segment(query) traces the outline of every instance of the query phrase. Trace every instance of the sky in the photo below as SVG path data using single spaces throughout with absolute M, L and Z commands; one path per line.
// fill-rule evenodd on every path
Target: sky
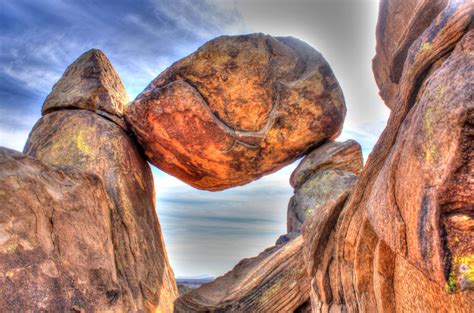
M 0 0 L 0 145 L 21 151 L 31 128 L 39 118 L 42 103 L 67 66 L 85 51 L 95 47 L 104 51 L 119 74 L 131 99 L 141 92 L 152 79 L 177 60 L 191 53 L 207 41 L 218 36 L 258 32 L 279 36 L 291 35 L 307 42 L 322 53 L 331 66 L 343 90 L 348 109 L 343 131 L 338 140 L 355 139 L 362 145 L 364 156 L 368 155 L 385 125 L 389 112 L 379 97 L 371 70 L 371 60 L 375 53 L 375 29 L 378 6 L 377 0 L 315 0 L 311 1 L 285 0 L 253 0 L 249 1 L 213 0 L 175 0 L 171 1 L 151 0 L 76 1 L 72 0 Z M 247 185 L 219 192 L 199 191 L 153 167 L 157 199 L 157 212 L 160 219 L 171 264 L 177 276 L 188 277 L 206 274 L 217 276 L 229 271 L 241 258 L 254 256 L 273 244 L 279 235 L 286 233 L 286 217 L 287 203 L 293 192 L 287 180 L 298 161 L 277 172 Z

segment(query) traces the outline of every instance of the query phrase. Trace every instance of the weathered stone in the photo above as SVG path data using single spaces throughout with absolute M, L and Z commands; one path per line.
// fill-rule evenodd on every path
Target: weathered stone
M 428 25 L 412 39 L 413 33 L 405 31 L 399 41 L 411 41 L 403 61 L 400 77 L 393 85 L 394 94 L 385 99 L 392 111 L 387 125 L 343 208 L 336 225 L 333 241 L 330 237 L 322 255 L 313 264 L 317 274 L 312 277 L 315 284 L 312 295 L 313 311 L 385 312 L 404 311 L 457 312 L 471 312 L 474 303 L 473 272 L 474 239 L 473 222 L 474 211 L 473 156 L 474 103 L 472 97 L 474 32 L 471 27 L 474 5 L 468 1 L 449 1 L 436 18 L 432 18 Z M 409 13 L 382 9 L 379 25 Z M 403 6 L 402 1 L 384 1 L 385 5 Z M 385 73 L 389 73 L 390 64 L 381 62 Z M 425 16 L 431 12 L 417 12 L 414 16 Z M 385 80 L 376 75 L 379 85 Z M 419 10 L 433 10 L 422 6 Z
M 382 98 L 391 109 L 397 95 L 398 87 L 409 49 L 413 43 L 430 25 L 435 17 L 441 12 L 448 2 L 448 0 L 407 0 L 403 1 L 395 0 L 381 0 L 379 6 L 379 16 L 376 31 L 377 44 L 376 45 L 376 55 L 373 60 L 373 72 Z M 429 44 L 419 48 L 422 49 L 429 49 Z
M 266 250 L 256 257 L 240 261 L 231 271 L 211 282 L 206 284 L 183 295 L 177 300 L 175 309 L 178 312 L 292 312 L 300 308 L 302 311 L 309 296 L 309 280 L 304 266 L 302 250 L 303 246 L 303 240 L 301 236 L 286 244 L 272 247 Z
M 299 232 L 293 231 L 295 232 L 290 232 L 286 234 L 280 236 L 275 243 L 275 245 L 279 245 L 284 244 L 296 238 L 301 235 L 300 232 Z
M 261 34 L 239 36 L 223 36 L 209 42 L 194 53 L 177 62 L 157 77 L 127 109 L 126 118 L 143 147 L 150 161 L 164 171 L 199 189 L 220 190 L 248 183 L 266 174 L 273 172 L 296 159 L 323 141 L 338 137 L 346 111 L 342 92 L 329 66 L 320 53 L 302 41 L 289 37 L 273 37 Z
M 0 147 L 0 311 L 5 312 L 116 312 L 121 311 L 121 289 L 118 280 L 111 233 L 111 212 L 114 206 L 106 191 L 102 180 L 94 174 L 84 173 L 49 166 L 15 151 Z
M 42 110 L 43 114 L 56 110 L 76 108 L 85 109 L 100 113 L 102 111 L 112 115 L 114 119 L 123 115 L 124 106 L 129 102 L 127 94 L 120 79 L 104 53 L 96 49 L 92 49 L 82 55 L 69 66 L 61 78 L 55 85 L 43 104 Z
M 357 180 L 356 174 L 341 170 L 324 170 L 316 173 L 312 176 L 295 191 L 295 195 L 291 198 L 288 207 L 288 212 L 287 229 L 288 233 L 295 232 L 300 232 L 303 223 L 308 216 L 318 211 L 329 202 L 332 202 L 346 197 Z
M 146 310 L 150 311 L 158 309 L 164 312 L 170 312 L 177 293 L 174 275 L 169 265 L 158 219 L 155 210 L 155 194 L 151 170 L 133 141 L 123 130 L 114 123 L 88 110 L 63 110 L 47 114 L 40 119 L 33 129 L 24 150 L 28 154 L 48 164 L 66 166 L 86 172 L 95 173 L 104 180 L 106 189 L 115 205 L 112 215 L 112 235 L 121 291 L 119 300 L 124 302 L 124 310 L 129 311 Z
M 344 142 L 329 142 L 315 149 L 307 155 L 304 158 L 293 172 L 290 178 L 290 183 L 293 188 L 298 189 L 301 185 L 307 181 L 310 176 L 317 172 L 323 171 L 327 169 L 338 170 L 343 170 L 358 175 L 362 169 L 363 165 L 363 158 L 360 144 L 353 140 L 348 140 Z

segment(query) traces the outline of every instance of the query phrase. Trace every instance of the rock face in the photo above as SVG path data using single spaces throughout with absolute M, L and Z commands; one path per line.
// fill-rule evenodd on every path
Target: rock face
M 260 34 L 241 36 L 223 36 L 208 42 L 194 53 L 174 64 L 155 79 L 137 98 L 126 111 L 126 117 L 150 161 L 164 171 L 199 189 L 220 190 L 245 184 L 274 171 L 293 161 L 324 140 L 335 138 L 340 132 L 345 114 L 345 106 L 342 92 L 329 66 L 320 53 L 301 41 L 290 37 L 275 38 Z
M 436 2 L 435 6 L 428 8 L 428 1 L 382 1 L 378 29 L 377 55 L 374 60 L 374 71 L 383 96 L 392 113 L 385 129 L 368 160 L 333 229 L 329 230 L 337 210 L 324 209 L 324 214 L 311 216 L 303 228 L 303 234 L 308 248 L 305 254 L 314 285 L 311 296 L 314 311 L 385 312 L 411 312 L 428 310 L 434 312 L 471 312 L 474 302 L 473 259 L 474 255 L 473 218 L 474 214 L 473 155 L 474 106 L 472 98 L 474 32 L 471 27 L 473 4 L 467 1 Z M 396 30 L 394 25 L 401 25 L 407 29 Z M 405 9 L 408 3 L 417 9 Z M 406 53 L 393 53 L 404 49 Z M 440 11 L 437 16 L 432 10 Z
M 308 216 L 319 210 L 329 202 L 337 201 L 337 199 L 345 199 L 355 183 L 362 168 L 363 162 L 362 154 L 360 145 L 355 140 L 349 140 L 345 142 L 329 142 L 317 148 L 308 154 L 300 163 L 291 176 L 290 183 L 295 189 L 295 194 L 290 200 L 288 205 L 287 226 L 288 234 L 284 237 L 280 238 L 280 242 L 293 238 L 301 232 L 301 228 L 307 216 Z
M 348 140 L 344 142 L 329 142 L 315 149 L 308 154 L 304 158 L 293 172 L 290 178 L 290 183 L 293 188 L 298 189 L 301 185 L 307 181 L 309 177 L 315 173 L 323 171 L 328 169 L 333 170 L 340 170 L 359 175 L 363 166 L 363 158 L 360 144 L 353 140 Z
M 302 249 L 304 239 L 300 236 L 294 240 L 284 245 L 275 246 L 266 250 L 256 257 L 240 261 L 231 271 L 209 283 L 188 292 L 181 296 L 176 302 L 175 312 L 292 312 L 303 306 L 309 297 L 309 280 L 304 266 Z
M 68 67 L 60 80 L 55 85 L 43 104 L 42 111 L 45 114 L 51 111 L 69 108 L 79 108 L 119 116 L 123 114 L 124 106 L 129 102 L 127 94 L 118 75 L 103 52 L 96 49 L 92 49 L 82 55 L 72 64 Z
M 90 312 L 94 311 L 109 312 L 120 311 L 120 287 L 118 279 L 111 235 L 112 223 L 110 213 L 114 205 L 107 193 L 101 179 L 93 174 L 79 172 L 51 167 L 18 152 L 0 147 L 0 286 L 0 309 L 5 312 L 37 312 L 46 310 L 57 312 Z
M 113 119 L 103 117 L 90 110 L 84 110 L 83 104 L 88 102 L 79 101 L 67 110 L 58 110 L 45 114 L 37 123 L 30 134 L 24 152 L 47 164 L 65 166 L 84 172 L 94 173 L 104 181 L 105 188 L 114 205 L 110 212 L 111 224 L 111 239 L 119 288 L 115 297 L 121 311 L 149 311 L 172 312 L 177 290 L 174 275 L 169 264 L 155 208 L 155 197 L 152 173 L 136 144 Z M 116 95 L 126 94 L 122 87 L 107 96 L 96 97 L 96 90 L 106 93 L 109 89 L 89 88 L 91 86 L 123 86 L 103 54 L 94 50 L 78 58 L 76 63 L 70 66 L 47 100 L 55 99 L 56 107 L 61 108 L 62 89 L 57 86 L 74 86 L 82 99 L 89 99 L 96 109 L 107 108 Z M 96 76 L 86 75 L 84 86 L 76 85 L 79 73 L 90 73 L 100 73 Z M 64 99 L 66 106 L 72 105 L 67 94 Z M 94 102 L 105 98 L 104 104 Z M 99 81 L 93 83 L 94 78 Z

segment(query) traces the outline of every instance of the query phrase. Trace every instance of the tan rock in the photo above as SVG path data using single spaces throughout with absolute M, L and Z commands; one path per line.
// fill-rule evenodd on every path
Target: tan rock
M 340 132 L 345 114 L 345 106 L 342 92 L 328 64 L 318 52 L 303 42 L 290 37 L 276 38 L 260 34 L 239 36 L 223 36 L 209 42 L 192 54 L 174 64 L 156 78 L 130 106 L 126 113 L 126 117 L 151 162 L 166 172 L 199 189 L 220 190 L 248 183 L 266 174 L 273 172 L 296 159 L 324 140 L 335 138 Z
M 97 175 L 52 167 L 12 150 L 0 147 L 0 286 L 0 312 L 34 312 L 38 311 L 61 312 L 121 312 L 121 293 L 113 249 L 111 212 L 114 206 L 106 191 L 102 181 Z
M 151 170 L 133 141 L 122 129 L 112 122 L 88 110 L 65 110 L 50 113 L 42 117 L 32 130 L 25 148 L 26 153 L 48 164 L 67 166 L 86 172 L 95 173 L 104 180 L 106 189 L 115 205 L 112 215 L 112 236 L 121 287 L 121 299 L 127 309 L 133 311 L 147 309 L 151 311 L 159 308 L 166 313 L 172 311 L 172 305 L 177 293 L 174 275 L 169 265 L 165 247 L 155 209 L 155 195 Z
M 472 222 L 474 204 L 473 167 L 473 115 L 472 88 L 474 62 L 473 53 L 474 33 L 470 27 L 474 6 L 469 1 L 450 1 L 437 17 L 433 18 L 425 30 L 416 37 L 408 48 L 401 75 L 396 85 L 396 97 L 387 100 L 393 111 L 385 128 L 340 215 L 335 228 L 334 240 L 329 239 L 322 255 L 313 263 L 316 274 L 313 278 L 313 286 L 325 286 L 312 293 L 313 311 L 386 312 L 471 312 L 474 302 L 474 291 L 472 281 L 474 242 Z M 381 21 L 394 19 L 400 14 L 381 11 Z M 402 5 L 400 1 L 390 1 L 390 5 Z
M 303 246 L 303 240 L 301 236 L 286 244 L 272 247 L 266 250 L 256 257 L 240 261 L 232 270 L 211 282 L 206 284 L 183 295 L 177 300 L 175 308 L 177 312 L 292 312 L 299 309 L 304 312 L 309 295 L 309 280 L 304 266 L 302 250 Z
M 357 179 L 356 174 L 341 170 L 324 170 L 316 173 L 300 186 L 300 188 L 295 190 L 295 194 L 290 200 L 288 207 L 287 229 L 288 233 L 295 232 L 300 232 L 303 224 L 306 218 L 322 209 L 326 205 L 335 201 L 339 201 L 346 198 Z
M 329 142 L 315 149 L 308 154 L 304 158 L 293 172 L 290 178 L 290 183 L 293 188 L 297 189 L 304 183 L 315 173 L 328 169 L 335 170 L 343 170 L 357 175 L 361 172 L 363 165 L 363 158 L 360 144 L 353 140 L 348 140 L 344 142 Z
M 43 114 L 56 110 L 75 108 L 85 109 L 100 113 L 109 114 L 113 116 L 122 116 L 124 107 L 129 102 L 127 94 L 118 75 L 103 52 L 96 49 L 91 49 L 82 55 L 69 66 L 59 81 L 54 85 L 52 90 L 44 102 L 42 109 Z
M 48 164 L 64 166 L 77 170 L 96 174 L 104 181 L 106 190 L 114 204 L 111 214 L 111 232 L 117 277 L 120 288 L 116 301 L 121 304 L 121 311 L 173 312 L 173 302 L 178 294 L 173 272 L 169 264 L 158 218 L 155 209 L 155 194 L 151 170 L 133 139 L 126 134 L 122 128 L 108 118 L 95 114 L 94 110 L 74 109 L 62 110 L 61 100 L 68 104 L 71 98 L 67 90 L 62 93 L 54 88 L 51 97 L 58 103 L 57 110 L 45 114 L 37 123 L 30 134 L 23 152 Z M 86 87 L 78 87 L 80 99 L 88 99 L 94 108 L 102 109 L 110 107 L 110 103 L 114 103 L 114 108 L 118 108 L 117 95 L 125 94 L 120 81 L 111 67 L 106 67 L 105 56 L 99 52 L 93 50 L 82 57 L 67 70 L 59 85 L 73 86 L 82 75 L 77 73 L 96 73 L 90 76 L 86 75 Z M 104 96 L 96 97 L 98 89 Z M 104 78 L 107 88 L 103 88 Z

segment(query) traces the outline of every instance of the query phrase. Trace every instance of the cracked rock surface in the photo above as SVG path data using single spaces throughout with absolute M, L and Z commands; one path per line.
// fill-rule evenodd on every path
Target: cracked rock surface
M 151 162 L 164 171 L 199 189 L 220 190 L 248 183 L 264 175 L 275 171 L 298 158 L 323 141 L 337 137 L 341 130 L 346 111 L 342 91 L 331 69 L 320 53 L 300 40 L 290 37 L 273 37 L 261 34 L 237 36 L 223 36 L 210 41 L 190 55 L 175 63 L 156 78 L 132 103 L 126 112 L 126 118 Z

